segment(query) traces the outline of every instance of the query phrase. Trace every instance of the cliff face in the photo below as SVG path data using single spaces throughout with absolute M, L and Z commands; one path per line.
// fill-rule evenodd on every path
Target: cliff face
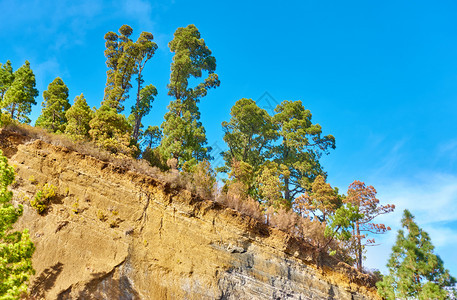
M 24 204 L 24 213 L 16 228 L 28 228 L 32 239 L 36 246 L 33 262 L 36 273 L 31 282 L 31 296 L 35 299 L 327 299 L 377 299 L 374 289 L 366 287 L 369 283 L 367 277 L 329 257 L 324 262 L 324 268 L 316 269 L 312 257 L 312 248 L 296 240 L 283 232 L 269 227 L 212 201 L 200 199 L 186 190 L 174 187 L 148 176 L 135 173 L 82 154 L 3 130 L 0 134 L 0 147 L 17 171 L 16 182 L 13 187 L 16 201 Z M 28 204 L 27 197 L 32 198 L 40 184 L 51 183 L 58 188 L 57 196 L 53 199 L 47 214 L 41 216 Z

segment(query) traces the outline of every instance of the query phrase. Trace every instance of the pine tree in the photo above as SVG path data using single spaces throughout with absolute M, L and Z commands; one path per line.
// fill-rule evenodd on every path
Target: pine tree
M 172 101 L 168 107 L 169 111 L 164 116 L 165 120 L 162 125 L 163 131 L 163 136 L 160 151 L 163 157 L 167 159 L 174 158 L 178 161 L 178 166 L 181 168 L 185 163 L 194 164 L 205 159 L 209 159 L 208 148 L 204 146 L 206 143 L 206 137 L 205 130 L 202 125 L 191 111 L 185 109 L 183 103 L 179 100 L 175 101 Z
M 300 196 L 294 201 L 294 207 L 297 212 L 306 217 L 310 214 L 312 214 L 312 219 L 316 219 L 322 223 L 326 222 L 327 218 L 335 213 L 338 208 L 342 206 L 342 197 L 338 193 L 338 189 L 332 188 L 330 184 L 326 183 L 325 179 L 322 175 L 318 175 L 311 186 L 311 190 Z
M 278 128 L 277 133 L 280 139 L 280 144 L 272 149 L 274 161 L 284 170 L 281 177 L 284 185 L 284 197 L 291 207 L 297 196 L 310 189 L 312 183 L 318 175 L 325 174 L 319 162 L 323 153 L 328 154 L 330 149 L 335 149 L 335 139 L 332 135 L 322 136 L 322 129 L 320 125 L 312 123 L 312 113 L 304 107 L 301 101 L 286 101 L 279 104 L 275 109 L 276 114 L 273 117 L 273 122 Z
M 242 98 L 235 103 L 230 112 L 231 118 L 229 122 L 223 122 L 222 126 L 225 133 L 223 139 L 227 143 L 229 150 L 222 153 L 225 163 L 225 167 L 221 170 L 227 172 L 232 168 L 231 163 L 234 161 L 242 161 L 252 166 L 255 173 L 259 171 L 262 165 L 269 156 L 269 151 L 273 143 L 277 138 L 277 128 L 273 125 L 271 117 L 266 110 L 261 108 L 251 99 Z
M 232 108 L 230 121 L 221 123 L 225 131 L 224 140 L 230 149 L 222 153 L 226 165 L 220 171 L 228 172 L 233 169 L 232 162 L 242 162 L 250 165 L 256 177 L 263 182 L 251 181 L 255 186 L 248 184 L 248 189 L 250 196 L 255 198 L 260 193 L 254 190 L 260 188 L 265 189 L 267 181 L 271 183 L 277 179 L 267 177 L 275 176 L 280 180 L 276 187 L 280 187 L 283 199 L 281 202 L 288 208 L 292 207 L 297 196 L 311 189 L 311 184 L 317 176 L 325 174 L 319 162 L 319 158 L 330 149 L 335 148 L 335 139 L 332 135 L 322 136 L 322 130 L 320 124 L 312 124 L 310 111 L 305 109 L 300 101 L 284 101 L 276 107 L 274 116 L 270 116 L 265 110 L 260 108 L 252 99 L 239 99 Z M 276 170 L 272 170 L 272 166 L 276 166 Z M 273 193 L 278 196 L 278 190 Z M 268 166 L 263 165 L 268 162 Z
M 11 62 L 8 60 L 3 66 L 0 62 L 0 104 L 3 99 L 4 95 L 11 85 L 13 83 L 14 79 L 13 68 L 12 70 Z
M 29 237 L 28 231 L 12 231 L 13 225 L 22 214 L 23 210 L 22 204 L 15 208 L 11 203 L 12 197 L 12 192 L 8 190 L 8 186 L 14 181 L 14 169 L 8 164 L 6 159 L 0 149 L 0 299 L 19 299 L 22 293 L 26 292 L 28 279 L 34 272 L 32 265 L 31 258 L 35 248 Z
M 169 43 L 170 50 L 175 53 L 171 67 L 170 83 L 168 85 L 169 95 L 175 98 L 168 107 L 169 111 L 165 116 L 165 120 L 162 125 L 163 133 L 163 138 L 160 148 L 160 152 L 164 159 L 175 158 L 178 162 L 178 166 L 182 167 L 184 163 L 193 164 L 210 158 L 208 153 L 209 147 L 205 146 L 207 142 L 205 130 L 200 121 L 200 113 L 197 104 L 201 98 L 207 95 L 208 89 L 218 87 L 220 84 L 218 77 L 214 72 L 216 68 L 216 60 L 211 54 L 210 50 L 206 45 L 195 25 L 189 25 L 186 27 L 177 29 L 174 35 L 174 39 Z M 189 87 L 189 79 L 202 77 L 204 71 L 208 72 L 207 78 L 195 87 Z
M 143 71 L 146 64 L 153 56 L 157 48 L 157 44 L 153 41 L 153 37 L 152 33 L 146 32 L 142 32 L 135 44 L 136 53 L 135 58 L 135 70 L 137 74 L 137 93 L 136 102 L 132 109 L 131 113 L 134 117 L 133 132 L 132 137 L 136 142 L 139 138 L 142 118 L 149 113 L 154 98 L 157 94 L 157 90 L 153 85 L 149 85 L 143 88 L 142 85 L 144 82 L 143 75 Z
M 147 85 L 139 91 L 136 104 L 131 108 L 131 116 L 133 116 L 133 132 L 132 137 L 136 142 L 140 136 L 140 130 L 143 125 L 141 123 L 143 117 L 149 113 L 151 109 L 152 103 L 154 101 L 154 97 L 157 96 L 157 89 L 152 85 Z
M 142 144 L 147 148 L 151 149 L 155 148 L 160 145 L 160 142 L 162 138 L 162 133 L 159 127 L 157 126 L 148 126 L 148 128 L 144 131 Z
M 64 133 L 67 121 L 66 114 L 67 111 L 71 106 L 68 99 L 69 95 L 69 90 L 61 78 L 57 77 L 54 81 L 49 84 L 47 90 L 43 92 L 43 96 L 44 100 L 42 103 L 43 108 L 41 114 L 38 118 L 36 122 L 36 126 L 44 128 L 51 132 L 59 132 Z
M 355 239 L 355 247 L 354 252 L 358 270 L 362 271 L 363 252 L 364 252 L 366 246 L 371 246 L 375 245 L 375 239 L 366 239 L 369 233 L 374 234 L 383 234 L 389 231 L 391 228 L 383 224 L 379 224 L 372 222 L 377 216 L 394 211 L 395 205 L 388 204 L 386 205 L 380 205 L 380 201 L 376 197 L 377 192 L 373 186 L 366 186 L 363 182 L 356 180 L 348 188 L 347 196 L 344 200 L 345 203 L 349 203 L 358 208 L 363 217 L 357 220 L 354 224 L 353 238 Z M 361 242 L 365 239 L 367 240 L 363 243 Z
M 120 35 L 114 32 L 109 32 L 105 34 L 106 45 L 105 55 L 107 59 L 106 63 L 109 69 L 107 72 L 107 80 L 105 90 L 104 99 L 101 105 L 106 105 L 114 109 L 119 113 L 125 110 L 121 103 L 128 98 L 128 92 L 131 87 L 131 76 L 135 73 L 136 55 L 137 51 L 133 42 L 130 37 L 134 29 L 127 25 L 122 25 L 119 30 Z
M 30 114 L 32 105 L 36 105 L 35 97 L 38 96 L 38 91 L 35 87 L 36 85 L 34 72 L 30 68 L 30 64 L 27 60 L 24 65 L 14 72 L 14 80 L 6 92 L 1 103 L 1 107 L 11 116 L 11 119 L 16 119 L 25 123 L 30 123 L 28 116 Z
M 434 254 L 434 247 L 428 234 L 419 227 L 414 221 L 414 216 L 406 209 L 402 219 L 402 226 L 405 230 L 399 230 L 396 242 L 392 249 L 392 253 L 387 265 L 390 274 L 383 277 L 383 280 L 377 283 L 378 291 L 379 295 L 387 299 L 446 299 L 449 293 L 443 288 L 456 284 L 456 279 L 450 275 L 448 270 L 444 268 L 443 262 L 440 257 Z
M 90 122 L 90 127 L 89 134 L 94 142 L 100 147 L 113 153 L 125 154 L 126 155 L 131 155 L 136 151 L 135 147 L 131 147 L 130 139 L 131 135 L 131 127 L 124 115 L 117 113 L 116 109 L 104 103 L 95 113 L 94 116 Z
M 73 105 L 66 111 L 67 125 L 65 130 L 65 134 L 69 135 L 72 139 L 77 140 L 83 140 L 89 138 L 90 122 L 93 116 L 93 112 L 90 107 L 89 107 L 83 94 L 76 97 Z

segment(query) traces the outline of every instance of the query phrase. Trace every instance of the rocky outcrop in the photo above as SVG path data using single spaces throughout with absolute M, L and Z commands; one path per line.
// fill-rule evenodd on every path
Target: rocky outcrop
M 152 177 L 134 172 L 89 156 L 4 130 L 0 134 L 0 146 L 17 172 L 14 188 L 15 201 L 24 203 L 24 215 L 17 224 L 17 228 L 28 228 L 36 248 L 32 263 L 37 273 L 31 281 L 30 294 L 32 299 L 377 299 L 376 293 L 369 278 L 350 267 L 329 257 L 325 258 L 323 268 L 317 269 L 312 260 L 313 248 L 284 233 L 212 201 L 201 199 L 188 191 L 169 182 L 165 183 Z M 45 182 L 57 187 L 58 191 L 45 215 L 39 215 L 27 202 Z

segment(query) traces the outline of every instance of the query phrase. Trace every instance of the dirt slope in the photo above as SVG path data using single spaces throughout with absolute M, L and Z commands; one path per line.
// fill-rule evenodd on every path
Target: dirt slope
M 17 228 L 29 228 L 32 239 L 37 248 L 33 258 L 33 265 L 36 271 L 31 284 L 31 298 L 36 299 L 378 299 L 368 277 L 329 257 L 325 261 L 325 269 L 316 269 L 312 259 L 312 248 L 296 240 L 285 233 L 267 226 L 211 201 L 200 199 L 186 190 L 159 181 L 151 177 L 126 170 L 91 157 L 2 129 L 0 133 L 0 146 L 17 172 L 14 188 L 15 201 L 24 203 L 24 215 L 17 224 Z M 30 207 L 28 201 L 44 183 L 51 183 L 58 188 L 57 196 L 53 200 L 48 213 L 42 216 Z

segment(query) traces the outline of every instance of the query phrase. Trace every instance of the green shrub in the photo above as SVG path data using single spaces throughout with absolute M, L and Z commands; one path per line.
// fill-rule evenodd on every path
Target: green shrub
M 13 228 L 14 224 L 23 213 L 23 209 L 22 205 L 14 206 L 12 203 L 13 194 L 9 187 L 13 182 L 15 176 L 14 169 L 8 163 L 7 159 L 0 149 L 0 299 L 20 299 L 21 295 L 27 291 L 29 277 L 34 274 L 31 258 L 35 248 L 29 236 L 28 230 L 16 231 Z
M 30 202 L 31 206 L 40 214 L 44 213 L 47 209 L 48 206 L 51 199 L 56 196 L 56 193 L 57 187 L 51 184 L 46 183 L 43 187 L 43 188 L 36 193 L 34 198 Z
M 11 115 L 0 112 L 0 128 L 3 127 L 4 127 L 12 123 Z

